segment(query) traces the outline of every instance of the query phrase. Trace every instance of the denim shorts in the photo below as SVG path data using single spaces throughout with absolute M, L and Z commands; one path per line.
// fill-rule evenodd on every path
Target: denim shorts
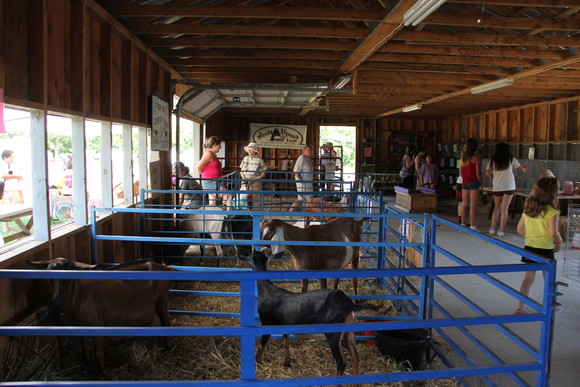
M 462 185 L 462 190 L 478 190 L 481 186 L 480 182 L 476 179 L 473 179 L 475 180 L 471 180 L 467 185 Z
M 213 179 L 208 179 L 210 180 L 202 180 L 202 186 L 204 190 L 216 191 L 217 189 L 217 180 Z

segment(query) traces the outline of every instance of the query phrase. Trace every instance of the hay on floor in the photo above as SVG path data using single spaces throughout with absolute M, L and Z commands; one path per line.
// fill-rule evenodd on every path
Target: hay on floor
M 238 338 L 216 337 L 170 337 L 168 348 L 162 348 L 162 341 L 156 338 L 115 338 L 106 340 L 105 355 L 106 371 L 95 378 L 87 371 L 80 348 L 80 338 L 70 338 L 58 357 L 54 349 L 51 356 L 36 357 L 36 366 L 29 360 L 26 375 L 27 380 L 52 381 L 93 380 L 207 380 L 240 379 L 240 342 Z M 292 365 L 288 368 L 282 365 L 284 355 L 281 340 L 270 340 L 264 354 L 263 363 L 257 365 L 257 379 L 331 376 L 336 374 L 336 365 L 326 341 L 292 339 L 291 346 Z M 226 312 L 231 313 L 239 311 L 239 299 L 234 297 L 175 296 L 170 296 L 170 309 L 198 311 Z M 398 364 L 380 354 L 376 346 L 366 342 L 357 342 L 357 349 L 360 359 L 359 372 L 363 374 L 406 371 L 407 364 Z M 221 318 L 201 316 L 172 316 L 172 326 L 240 326 L 237 318 Z M 179 284 L 180 289 L 239 292 L 239 283 L 188 282 Z M 437 380 L 375 384 L 379 386 L 458 386 L 456 379 L 439 379 Z M 371 295 L 384 293 L 372 280 L 361 279 L 359 283 L 359 294 Z M 379 309 L 379 315 L 396 315 L 391 301 L 371 300 Z M 269 265 L 272 270 L 292 269 L 291 260 L 278 260 Z M 301 287 L 298 281 L 276 284 L 293 292 L 299 292 Z M 342 280 L 339 288 L 349 294 L 353 294 L 350 280 Z M 348 350 L 343 348 L 347 361 L 346 375 L 352 371 Z M 224 260 L 222 266 L 237 266 L 236 260 Z M 38 367 L 39 361 L 50 361 L 52 366 Z M 310 289 L 319 289 L 317 280 L 310 283 Z M 439 368 L 440 364 L 435 363 L 426 367 Z

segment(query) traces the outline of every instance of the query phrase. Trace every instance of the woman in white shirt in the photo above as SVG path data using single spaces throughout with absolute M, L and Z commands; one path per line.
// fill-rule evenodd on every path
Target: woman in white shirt
M 495 207 L 492 216 L 491 226 L 489 232 L 492 235 L 496 234 L 496 225 L 499 219 L 500 226 L 497 232 L 497 236 L 503 237 L 508 217 L 508 209 L 516 188 L 516 182 L 513 169 L 517 169 L 522 172 L 526 172 L 526 167 L 522 166 L 517 159 L 512 156 L 509 151 L 509 146 L 505 143 L 497 143 L 495 151 L 486 168 L 486 176 L 491 178 L 493 176 L 492 188 Z

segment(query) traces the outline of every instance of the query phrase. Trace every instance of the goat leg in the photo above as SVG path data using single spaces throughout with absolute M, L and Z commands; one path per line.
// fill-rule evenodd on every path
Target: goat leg
M 343 335 L 345 335 L 345 339 L 349 353 L 350 353 L 352 361 L 352 374 L 358 374 L 359 372 L 359 359 L 355 344 L 354 333 L 355 332 L 347 332 Z
M 101 373 L 104 371 L 104 337 L 100 336 L 94 336 L 95 351 L 98 368 L 98 372 Z
M 284 359 L 283 366 L 287 367 L 291 367 L 291 362 L 289 346 L 289 337 L 287 334 L 283 335 L 284 355 Z
M 328 285 L 327 286 L 328 280 L 327 278 L 322 278 L 320 279 L 319 280 L 320 288 L 322 289 L 326 289 Z M 336 290 L 336 287 L 335 288 Z
M 262 363 L 262 358 L 265 347 L 270 337 L 270 335 L 262 335 L 260 342 L 258 345 L 258 347 L 256 355 L 256 362 L 258 363 Z
M 332 354 L 335 360 L 337 367 L 337 375 L 344 375 L 346 367 L 346 362 L 343 355 L 340 346 L 343 333 L 325 333 L 326 338 Z
M 337 290 L 339 285 L 340 279 L 341 278 L 335 278 L 334 281 L 334 289 Z
M 310 280 L 306 279 L 301 279 L 302 287 L 302 292 L 306 292 L 308 289 L 308 281 Z

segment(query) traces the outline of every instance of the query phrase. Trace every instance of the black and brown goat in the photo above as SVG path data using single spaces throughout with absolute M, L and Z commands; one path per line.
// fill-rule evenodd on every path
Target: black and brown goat
M 286 325 L 355 323 L 356 319 L 355 313 L 362 310 L 378 310 L 374 305 L 366 303 L 355 303 L 343 292 L 339 290 L 323 289 L 300 293 L 294 293 L 277 287 L 268 280 L 258 280 L 258 311 L 262 325 Z M 337 366 L 337 375 L 343 375 L 346 368 L 346 362 L 341 350 L 341 343 L 344 335 L 352 360 L 353 374 L 358 374 L 359 360 L 355 345 L 354 332 L 333 332 L 324 334 Z M 251 262 L 254 271 L 265 271 L 268 261 L 276 256 L 268 257 L 261 251 L 253 251 L 249 257 L 241 257 L 242 260 Z M 271 335 L 263 335 L 260 342 L 256 356 L 257 362 L 261 362 L 264 349 Z M 284 342 L 285 356 L 283 365 L 289 367 L 291 362 L 288 335 L 284 334 Z

